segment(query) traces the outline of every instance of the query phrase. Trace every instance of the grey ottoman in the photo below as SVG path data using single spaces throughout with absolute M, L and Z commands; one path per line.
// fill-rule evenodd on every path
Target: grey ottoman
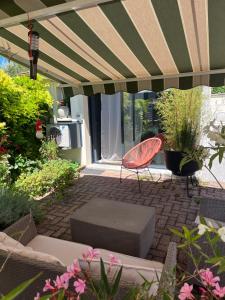
M 144 258 L 147 254 L 152 243 L 155 229 L 155 208 L 108 200 L 100 198 L 95 198 L 75 211 L 70 220 L 72 237 L 73 241 L 90 245 L 95 248 L 101 248 L 121 253 Z

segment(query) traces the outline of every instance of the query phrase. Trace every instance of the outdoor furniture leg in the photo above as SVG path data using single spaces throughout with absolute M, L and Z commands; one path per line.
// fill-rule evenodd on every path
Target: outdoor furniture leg
M 150 175 L 152 181 L 153 181 L 153 177 L 150 171 L 149 167 L 147 167 L 148 169 L 148 171 Z
M 122 183 L 122 164 L 121 164 L 120 177 L 120 183 Z
M 141 193 L 141 185 L 138 169 L 136 173 L 137 175 L 139 188 L 139 192 Z

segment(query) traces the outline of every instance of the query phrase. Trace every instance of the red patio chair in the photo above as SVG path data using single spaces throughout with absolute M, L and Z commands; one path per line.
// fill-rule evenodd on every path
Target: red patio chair
M 141 191 L 139 172 L 140 169 L 148 168 L 148 170 L 151 176 L 152 177 L 151 173 L 150 173 L 149 166 L 152 161 L 157 154 L 158 154 L 161 149 L 162 144 L 162 140 L 160 138 L 154 137 L 155 138 L 150 138 L 138 144 L 126 153 L 122 159 L 120 175 L 120 182 L 122 182 L 122 170 L 123 168 L 128 169 L 135 172 L 137 175 L 139 187 L 139 191 Z

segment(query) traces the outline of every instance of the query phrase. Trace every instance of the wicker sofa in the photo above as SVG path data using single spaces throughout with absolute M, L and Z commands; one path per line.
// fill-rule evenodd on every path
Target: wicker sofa
M 36 234 L 37 230 L 31 215 L 27 215 L 9 227 L 4 231 L 7 235 L 18 241 L 25 246 L 32 247 L 33 250 L 41 251 L 42 250 L 57 257 L 65 262 L 64 266 L 43 261 L 36 259 L 32 259 L 29 257 L 25 257 L 17 253 L 10 253 L 2 249 L 0 244 L 0 268 L 8 258 L 0 274 L 0 293 L 5 294 L 25 280 L 30 278 L 41 272 L 41 276 L 27 289 L 18 297 L 16 299 L 26 300 L 33 299 L 37 292 L 42 290 L 46 278 L 50 278 L 54 279 L 56 276 L 65 272 L 68 259 L 72 261 L 74 257 L 81 258 L 81 253 L 86 249 L 86 245 L 61 240 Z M 174 292 L 174 281 L 176 262 L 176 258 L 177 252 L 175 243 L 170 243 L 164 265 L 156 262 L 120 254 L 116 254 L 120 258 L 122 262 L 133 266 L 140 265 L 145 271 L 149 271 L 147 266 L 153 266 L 160 270 L 161 275 L 157 290 L 157 299 L 162 299 L 161 294 L 162 290 L 167 290 L 172 296 Z M 112 252 L 106 250 L 101 250 L 102 258 Z M 93 298 L 89 297 L 87 298 L 90 300 Z M 117 299 L 121 299 L 119 295 Z
M 225 199 L 208 198 L 204 197 L 205 198 L 199 198 L 195 199 L 200 203 L 199 212 L 195 222 L 197 227 L 200 222 L 199 217 L 204 217 L 206 223 L 209 222 L 216 228 L 219 226 L 225 226 Z M 210 256 L 214 256 L 211 246 L 206 239 L 204 235 L 198 240 L 198 243 L 201 247 L 201 251 Z M 199 256 L 199 252 L 194 246 L 192 250 L 196 257 L 199 257 L 200 261 L 199 262 L 199 268 L 205 268 L 209 266 L 205 261 L 205 256 Z M 219 240 L 218 244 L 219 250 L 220 248 L 221 255 L 225 256 L 225 243 Z M 193 264 L 192 260 L 189 260 L 188 266 L 188 270 L 191 274 L 195 270 L 195 266 Z M 225 281 L 225 271 L 221 275 L 220 273 L 221 283 Z

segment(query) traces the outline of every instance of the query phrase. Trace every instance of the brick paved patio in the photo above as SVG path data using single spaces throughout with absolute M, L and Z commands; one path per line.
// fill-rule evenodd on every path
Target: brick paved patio
M 153 244 L 146 258 L 160 261 L 164 261 L 168 245 L 170 241 L 175 241 L 179 242 L 178 238 L 172 235 L 170 231 L 171 226 L 179 229 L 184 225 L 193 226 L 198 210 L 198 206 L 195 200 L 187 197 L 185 187 L 185 182 L 178 180 L 171 182 L 170 178 L 161 178 L 160 182 L 142 181 L 142 193 L 139 193 L 137 181 L 134 177 L 124 180 L 121 185 L 119 182 L 119 172 L 113 171 L 90 171 L 82 173 L 79 180 L 75 181 L 73 185 L 66 190 L 60 199 L 55 198 L 50 200 L 44 199 L 45 203 L 46 216 L 42 223 L 38 226 L 38 233 L 66 240 L 71 240 L 69 224 L 70 215 L 80 206 L 87 202 L 94 196 L 106 198 L 114 200 L 155 207 L 157 215 L 156 222 L 156 230 Z M 225 199 L 225 194 L 224 190 L 208 187 L 201 187 L 201 196 L 222 197 Z M 178 259 L 183 264 L 184 258 L 180 252 Z M 197 197 L 198 193 L 196 189 L 192 191 Z

